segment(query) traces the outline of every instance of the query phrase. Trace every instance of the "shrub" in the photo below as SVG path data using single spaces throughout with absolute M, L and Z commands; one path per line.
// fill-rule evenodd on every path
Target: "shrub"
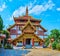
M 3 47 L 6 49 L 7 49 L 7 44 Z
M 49 41 L 48 41 L 46 42 L 45 43 L 46 48 L 49 44 Z
M 6 49 L 12 49 L 14 48 L 10 45 L 12 44 L 7 44 L 3 47 Z
M 2 44 L 0 42 L 0 48 L 2 48 Z
M 58 51 L 59 49 L 60 51 L 60 43 L 57 43 L 56 47 Z
M 56 49 L 56 46 L 57 42 L 55 40 L 52 44 L 52 49 Z

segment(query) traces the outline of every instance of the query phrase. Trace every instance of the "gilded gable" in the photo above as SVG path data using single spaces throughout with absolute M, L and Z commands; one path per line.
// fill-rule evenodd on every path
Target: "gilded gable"
M 24 28 L 21 30 L 24 32 L 28 32 L 31 33 L 29 32 L 34 33 L 35 32 L 35 28 L 30 21 L 28 21 Z
M 24 30 L 24 32 L 34 32 L 34 29 L 30 26 L 32 25 L 27 25 L 27 26 Z

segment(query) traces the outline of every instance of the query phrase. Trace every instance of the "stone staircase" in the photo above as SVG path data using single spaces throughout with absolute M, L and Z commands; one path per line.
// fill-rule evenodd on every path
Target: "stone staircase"
M 26 45 L 25 48 L 27 49 L 31 49 L 32 47 L 32 45 Z

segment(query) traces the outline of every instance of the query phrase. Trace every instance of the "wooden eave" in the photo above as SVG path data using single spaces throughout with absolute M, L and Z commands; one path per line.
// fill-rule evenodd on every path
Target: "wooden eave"
M 28 17 L 24 16 L 20 16 L 18 17 L 14 17 L 14 21 L 21 20 L 26 20 L 31 19 L 29 20 L 41 22 L 41 20 L 38 20 L 34 18 L 31 16 L 26 16 Z M 24 18 L 25 17 L 27 18 Z
M 15 24 L 14 24 L 7 29 L 8 30 L 9 30 L 15 26 Z
M 39 27 L 45 32 L 47 32 L 47 30 L 40 25 L 38 23 L 37 25 L 35 24 L 32 25 L 35 26 Z M 24 23 L 20 24 L 22 23 L 17 24 L 19 23 L 15 24 L 18 25 L 24 25 L 22 26 L 26 25 Z
M 34 19 L 31 15 L 31 20 L 33 20 L 41 22 L 42 21 L 35 18 Z
M 23 33 L 11 41 L 13 42 L 17 40 L 23 36 L 25 34 Z M 35 34 L 32 35 L 36 36 L 39 40 L 39 41 L 43 41 L 42 42 L 44 41 Z
M 20 37 L 24 35 L 24 33 L 23 33 L 11 41 L 13 42 L 20 38 Z
M 47 30 L 40 25 L 38 26 L 43 30 L 45 31 L 43 32 L 47 32 Z
M 24 27 L 25 23 L 16 23 L 16 25 L 23 25 Z M 39 26 L 37 27 L 41 26 L 39 24 L 35 25 L 37 24 L 33 24 L 33 26 Z
M 42 39 L 35 34 L 33 35 L 36 36 L 39 40 L 44 41 Z

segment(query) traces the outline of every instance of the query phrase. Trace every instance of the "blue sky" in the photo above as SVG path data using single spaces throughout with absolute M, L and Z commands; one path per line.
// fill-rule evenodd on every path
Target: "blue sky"
M 35 18 L 40 20 L 41 19 L 42 20 L 41 24 L 44 28 L 48 30 L 48 34 L 50 30 L 55 29 L 60 29 L 60 0 L 0 0 L 0 14 L 3 19 L 5 27 L 5 29 L 9 27 L 9 25 L 10 25 L 14 24 L 13 17 L 14 15 L 16 17 L 24 15 L 25 13 L 26 6 L 28 6 L 29 11 L 29 15 L 33 16 Z

